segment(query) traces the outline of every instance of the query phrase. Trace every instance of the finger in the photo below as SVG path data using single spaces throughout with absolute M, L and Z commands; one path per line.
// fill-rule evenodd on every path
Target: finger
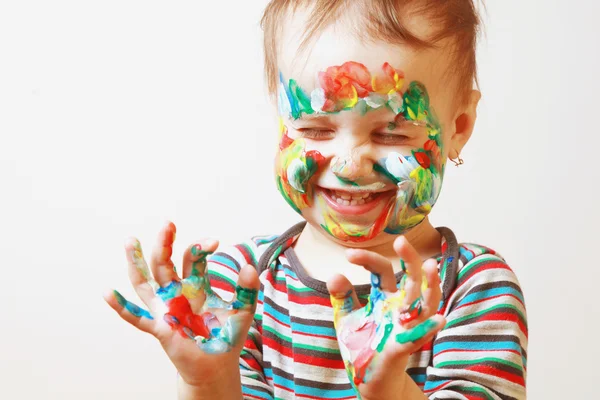
M 141 245 L 137 239 L 133 238 L 128 238 L 125 243 L 125 251 L 128 264 L 128 274 L 132 285 L 136 293 L 146 306 L 150 307 L 151 304 L 154 298 L 154 293 L 158 286 L 152 277 L 143 255 Z
M 128 301 L 117 291 L 115 290 L 104 294 L 104 298 L 108 305 L 116 311 L 121 318 L 142 331 L 153 334 L 154 322 L 152 315 L 147 311 Z
M 218 241 L 211 239 L 204 239 L 198 241 L 187 248 L 184 254 L 182 267 L 183 271 L 183 278 L 187 278 L 191 276 L 203 276 L 206 271 L 207 259 L 208 255 L 212 254 L 218 247 Z
M 159 232 L 157 243 L 153 249 L 152 255 L 150 261 L 150 265 L 154 278 L 161 287 L 169 284 L 170 282 L 180 280 L 176 273 L 174 264 L 171 259 L 176 232 L 176 227 L 172 222 L 168 222 Z
M 387 258 L 377 253 L 371 251 L 359 249 L 348 249 L 346 252 L 346 257 L 350 263 L 362 266 L 373 274 L 379 275 L 381 289 L 386 292 L 393 293 L 397 291 L 397 285 L 396 280 L 391 263 Z
M 422 270 L 422 261 L 420 256 L 414 248 L 405 237 L 401 236 L 394 241 L 394 249 L 403 262 L 406 278 L 403 278 L 403 288 L 406 294 L 405 299 L 405 304 L 409 305 L 415 302 L 421 295 Z
M 360 308 L 360 304 L 353 286 L 347 278 L 340 274 L 336 274 L 327 281 L 327 288 L 330 294 L 330 297 L 334 312 L 334 322 L 337 327 L 338 325 L 339 321 L 348 314 L 354 310 Z
M 440 279 L 438 271 L 438 264 L 436 259 L 430 259 L 425 262 L 423 270 L 424 270 L 427 283 L 427 287 L 423 292 L 423 314 L 426 318 L 436 313 L 437 313 L 442 296 L 442 292 L 440 286 Z
M 231 309 L 238 310 L 250 311 L 253 316 L 256 307 L 256 303 L 260 286 L 258 275 L 256 269 L 250 265 L 245 265 L 240 271 L 238 282 L 236 288 L 236 293 L 230 307 Z
M 425 273 L 425 278 L 421 287 L 422 295 L 408 305 L 405 305 L 401 311 L 399 318 L 403 327 L 408 328 L 415 326 L 431 316 L 437 312 L 437 306 L 441 298 L 441 292 L 439 286 L 439 277 L 437 271 L 437 261 L 434 259 L 429 259 L 424 263 L 423 270 Z

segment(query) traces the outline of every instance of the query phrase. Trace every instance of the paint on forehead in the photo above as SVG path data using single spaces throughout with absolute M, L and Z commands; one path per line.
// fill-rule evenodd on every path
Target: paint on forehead
M 403 97 L 401 90 L 404 83 L 404 74 L 386 62 L 379 71 L 371 73 L 366 66 L 357 62 L 349 61 L 339 66 L 332 66 L 318 73 L 317 78 L 318 86 L 309 93 L 302 89 L 294 79 L 286 80 L 281 72 L 278 97 L 279 115 L 297 119 L 306 114 L 335 113 L 345 110 L 357 109 L 363 114 L 369 111 L 386 107 L 390 109 L 395 115 L 404 111 Z

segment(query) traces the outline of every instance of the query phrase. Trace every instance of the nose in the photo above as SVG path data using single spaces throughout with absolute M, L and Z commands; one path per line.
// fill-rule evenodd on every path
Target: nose
M 340 179 L 351 181 L 355 181 L 368 176 L 372 173 L 373 168 L 373 164 L 365 148 L 357 148 L 350 151 L 345 155 L 333 157 L 331 163 L 331 170 Z

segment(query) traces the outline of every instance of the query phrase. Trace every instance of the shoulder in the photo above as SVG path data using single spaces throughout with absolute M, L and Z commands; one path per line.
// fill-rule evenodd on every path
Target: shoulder
M 475 281 L 479 282 L 489 280 L 490 282 L 502 279 L 507 279 L 515 282 L 518 286 L 518 280 L 514 272 L 507 262 L 505 258 L 492 248 L 478 244 L 470 243 L 461 243 L 459 246 L 459 256 L 457 274 L 457 288 L 470 281 Z
M 475 308 L 479 310 L 483 308 L 494 309 L 510 309 L 525 319 L 525 305 L 524 296 L 518 279 L 515 273 L 504 258 L 496 251 L 486 246 L 472 243 L 460 243 L 459 248 L 459 257 L 456 275 L 456 283 L 444 307 L 448 313 L 451 309 L 464 311 L 468 308 Z

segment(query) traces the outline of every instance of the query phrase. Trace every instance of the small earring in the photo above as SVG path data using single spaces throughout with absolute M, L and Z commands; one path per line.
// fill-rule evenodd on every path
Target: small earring
M 463 159 L 461 158 L 459 153 L 456 157 L 456 159 L 452 159 L 451 157 L 450 161 L 451 161 L 458 167 L 459 167 L 465 163 Z M 458 159 L 458 161 L 455 160 Z

